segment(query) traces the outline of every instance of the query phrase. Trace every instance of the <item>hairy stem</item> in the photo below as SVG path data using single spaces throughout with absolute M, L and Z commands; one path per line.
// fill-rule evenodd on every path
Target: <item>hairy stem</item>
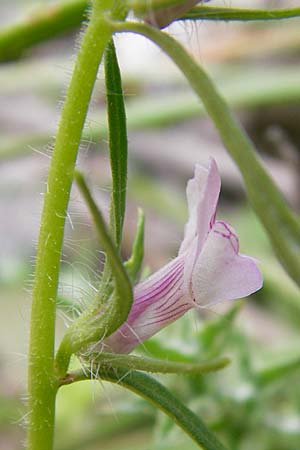
M 84 35 L 78 55 L 71 81 L 62 111 L 48 176 L 47 189 L 44 195 L 44 203 L 39 236 L 32 304 L 29 355 L 28 390 L 29 398 L 28 435 L 28 450 L 51 450 L 53 446 L 54 413 L 55 409 L 56 379 L 54 367 L 54 347 L 56 298 L 64 230 L 65 220 L 76 159 L 82 131 L 99 64 L 106 44 L 111 35 L 110 29 L 95 7 L 89 26 Z

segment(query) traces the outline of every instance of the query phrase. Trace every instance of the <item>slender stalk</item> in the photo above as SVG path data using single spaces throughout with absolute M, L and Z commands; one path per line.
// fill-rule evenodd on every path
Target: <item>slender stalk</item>
M 137 371 L 129 371 L 126 369 L 115 368 L 111 369 L 100 369 L 96 376 L 101 380 L 112 382 L 124 387 L 144 398 L 166 414 L 188 435 L 193 439 L 199 447 L 205 450 L 225 450 L 225 448 L 210 430 L 206 426 L 202 421 L 199 416 L 194 413 L 189 409 L 160 383 L 150 376 Z M 79 372 L 68 374 L 65 378 L 61 380 L 61 385 L 69 384 L 78 381 L 87 380 L 91 380 L 91 374 L 80 371 Z
M 56 298 L 65 220 L 73 176 L 73 172 L 84 123 L 98 68 L 105 46 L 111 35 L 111 31 L 108 25 L 103 20 L 96 5 L 91 20 L 83 38 L 66 98 L 62 111 L 48 176 L 47 189 L 44 195 L 44 203 L 38 245 L 31 314 L 28 379 L 29 406 L 28 425 L 28 450 L 51 450 L 53 445 L 53 435 L 56 386 L 56 378 L 54 368 L 54 350 Z
M 300 286 L 300 263 L 299 259 L 300 239 L 300 226 L 299 221 L 289 208 L 285 200 L 257 157 L 254 147 L 250 140 L 232 114 L 223 97 L 219 94 L 211 80 L 205 72 L 175 39 L 163 32 L 143 24 L 126 22 L 114 24 L 115 31 L 131 31 L 145 36 L 158 45 L 174 62 L 186 77 L 192 87 L 201 100 L 219 132 L 222 141 L 239 168 L 245 182 L 249 199 L 258 216 L 262 222 L 267 232 L 277 256 L 286 270 L 296 283 Z
M 122 368 L 130 370 L 140 370 L 152 373 L 171 373 L 195 375 L 199 375 L 220 370 L 226 367 L 230 362 L 229 358 L 225 357 L 213 359 L 197 363 L 188 363 L 165 360 L 139 356 L 119 354 L 101 353 L 102 354 L 97 353 L 94 359 L 91 353 L 91 359 L 93 362 L 93 366 L 98 363 L 100 368 Z
M 177 20 L 201 20 L 224 21 L 262 21 L 279 20 L 292 18 L 296 18 L 300 16 L 300 8 L 274 9 L 266 10 L 268 9 L 244 8 L 216 7 L 203 6 L 198 6 L 193 8 L 182 17 Z

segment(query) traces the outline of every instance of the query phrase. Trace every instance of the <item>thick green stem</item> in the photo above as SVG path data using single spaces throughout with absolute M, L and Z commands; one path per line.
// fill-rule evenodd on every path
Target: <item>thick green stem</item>
M 300 263 L 299 259 L 300 237 L 300 226 L 299 221 L 289 208 L 285 200 L 273 181 L 260 162 L 257 156 L 253 145 L 234 117 L 223 98 L 216 89 L 213 83 L 205 72 L 176 40 L 165 33 L 143 24 L 126 22 L 113 25 L 116 31 L 131 31 L 145 36 L 157 44 L 174 62 L 186 77 L 192 87 L 201 100 L 219 132 L 222 141 L 239 168 L 244 179 L 250 201 L 266 230 L 279 259 L 289 274 L 299 286 L 300 284 Z
M 28 450 L 51 450 L 53 445 L 53 436 L 56 382 L 54 367 L 54 347 L 56 298 L 65 221 L 76 158 L 86 115 L 97 73 L 104 49 L 111 35 L 111 30 L 95 6 L 95 10 L 83 38 L 62 112 L 49 172 L 40 229 L 32 304 L 29 355 L 28 389 L 29 393 Z

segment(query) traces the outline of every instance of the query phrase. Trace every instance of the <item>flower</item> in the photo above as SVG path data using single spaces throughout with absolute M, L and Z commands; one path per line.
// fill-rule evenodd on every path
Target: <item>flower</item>
M 134 289 L 134 302 L 126 322 L 115 332 L 102 343 L 104 349 L 116 353 L 128 353 L 139 344 L 154 335 L 161 329 L 181 316 L 193 307 L 207 307 L 224 300 L 231 300 L 247 296 L 261 288 L 262 284 L 262 276 L 254 259 L 245 255 L 239 254 L 239 240 L 234 230 L 226 221 L 216 220 L 216 212 L 221 184 L 220 177 L 215 160 L 211 159 L 208 168 L 196 164 L 194 179 L 189 180 L 187 187 L 187 194 L 189 218 L 185 228 L 184 237 L 179 250 L 178 256 L 143 282 L 136 285 Z

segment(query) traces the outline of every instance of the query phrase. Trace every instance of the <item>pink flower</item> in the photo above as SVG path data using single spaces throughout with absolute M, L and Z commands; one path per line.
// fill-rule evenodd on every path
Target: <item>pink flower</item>
M 216 220 L 216 212 L 221 183 L 216 163 L 212 158 L 208 169 L 196 164 L 194 178 L 189 181 L 187 187 L 187 195 L 189 214 L 189 219 L 185 227 L 184 238 L 177 257 L 147 279 L 134 287 L 134 302 L 127 320 L 121 327 L 103 342 L 104 349 L 116 353 L 128 353 L 140 343 L 151 337 L 164 327 L 177 319 L 193 307 L 207 307 L 220 301 L 236 299 L 247 296 L 261 288 L 262 284 L 262 276 L 256 264 L 255 260 L 247 256 L 239 254 L 239 240 L 234 230 L 226 221 Z

